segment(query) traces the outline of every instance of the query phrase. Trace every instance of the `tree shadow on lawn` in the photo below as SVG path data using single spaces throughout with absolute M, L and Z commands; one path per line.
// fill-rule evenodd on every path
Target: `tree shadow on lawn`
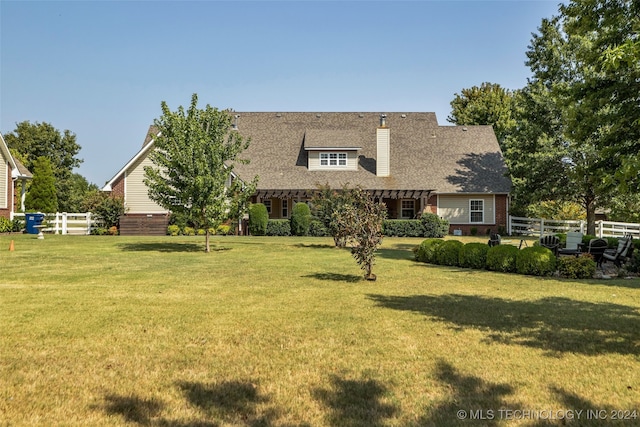
M 387 393 L 387 387 L 375 380 L 349 380 L 334 375 L 331 379 L 331 385 L 329 389 L 320 388 L 313 391 L 313 396 L 331 410 L 327 420 L 330 426 L 345 427 L 359 426 L 380 427 L 386 424 L 384 420 L 396 414 L 400 409 L 395 406 L 381 402 L 381 398 Z
M 195 382 L 180 382 L 176 384 L 183 393 L 188 404 L 198 409 L 200 413 L 199 418 L 183 421 L 172 420 L 161 416 L 167 405 L 156 399 L 146 399 L 135 396 L 106 395 L 105 399 L 106 403 L 104 409 L 109 414 L 122 416 L 126 422 L 145 426 L 174 427 L 192 426 L 197 427 L 216 427 L 222 425 L 239 425 L 253 427 L 274 425 L 283 412 L 276 408 L 260 409 L 258 405 L 270 403 L 269 397 L 261 394 L 257 386 L 250 381 L 234 381 L 221 382 L 216 384 L 206 384 Z M 297 427 L 308 427 L 307 423 Z
M 313 274 L 305 275 L 300 277 L 307 278 L 312 278 L 325 281 L 333 281 L 353 283 L 362 281 L 365 278 L 362 276 L 348 274 L 330 273 L 315 273 Z
M 508 384 L 487 382 L 481 378 L 470 375 L 465 375 L 457 371 L 455 367 L 445 361 L 439 360 L 436 366 L 435 376 L 449 392 L 447 399 L 428 410 L 426 415 L 420 418 L 417 425 L 422 427 L 431 426 L 437 427 L 446 426 L 481 426 L 486 427 L 504 425 L 507 411 L 519 410 L 520 405 L 509 404 L 503 399 L 514 393 L 513 387 Z
M 186 243 L 162 243 L 156 242 L 150 243 L 127 243 L 119 245 L 122 251 L 145 252 L 145 251 L 152 252 L 162 252 L 166 253 L 185 252 L 200 252 L 204 253 L 205 247 L 204 243 L 202 244 Z M 212 247 L 209 248 L 212 252 L 229 250 L 232 248 L 222 247 Z
M 549 352 L 548 356 L 557 356 L 564 352 L 570 352 L 588 355 L 596 355 L 606 353 L 629 354 L 640 355 L 640 311 L 633 307 L 608 303 L 592 303 L 557 297 L 544 298 L 536 301 L 517 301 L 479 296 L 450 294 L 439 296 L 420 295 L 404 296 L 368 295 L 368 297 L 382 307 L 419 313 L 438 321 L 450 324 L 456 329 L 473 328 L 486 332 L 486 341 L 514 344 L 543 349 Z

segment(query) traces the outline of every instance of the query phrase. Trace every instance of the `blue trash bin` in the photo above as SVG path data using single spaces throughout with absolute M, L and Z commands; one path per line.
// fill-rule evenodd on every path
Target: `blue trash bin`
M 44 214 L 38 213 L 27 213 L 26 216 L 26 230 L 28 234 L 37 234 L 40 232 L 36 226 L 41 225 L 44 219 Z

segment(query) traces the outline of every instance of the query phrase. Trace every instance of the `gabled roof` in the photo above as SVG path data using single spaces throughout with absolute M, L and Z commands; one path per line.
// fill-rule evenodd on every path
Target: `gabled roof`
M 438 126 L 435 114 L 422 112 L 386 113 L 386 126 L 390 131 L 390 177 L 376 176 L 376 130 L 380 125 L 380 113 L 336 112 L 306 113 L 237 112 L 238 117 L 238 130 L 243 136 L 251 138 L 251 143 L 241 157 L 251 160 L 247 165 L 237 164 L 234 169 L 240 178 L 248 180 L 259 175 L 258 190 L 315 189 L 318 184 L 327 184 L 337 189 L 345 184 L 359 185 L 368 190 L 434 190 L 438 193 L 509 193 L 511 185 L 498 143 L 491 126 Z M 308 170 L 307 154 L 314 146 L 320 150 L 329 147 L 358 147 L 358 171 L 330 171 Z M 313 139 L 308 142 L 309 134 Z
M 17 179 L 32 179 L 33 177 L 32 173 L 17 159 L 12 156 L 8 147 L 1 133 L 0 135 L 0 151 L 6 159 L 8 159 L 11 168 L 12 178 Z
M 150 150 L 151 150 L 153 146 L 154 136 L 158 133 L 156 126 L 150 126 L 146 136 L 141 150 L 137 153 L 108 181 L 102 189 L 102 191 L 111 191 L 114 183 L 123 176 L 124 173 L 135 163 L 141 158 L 145 157 Z
M 255 176 L 259 176 L 258 191 L 287 194 L 294 190 L 315 189 L 318 185 L 327 184 L 334 188 L 358 185 L 367 190 L 394 191 L 399 190 L 422 191 L 434 191 L 440 194 L 479 193 L 505 194 L 510 192 L 511 184 L 500 148 L 491 126 L 438 126 L 435 113 L 415 112 L 386 113 L 386 126 L 390 132 L 390 177 L 376 176 L 376 159 L 377 153 L 376 130 L 380 125 L 380 113 L 336 112 L 233 112 L 238 116 L 237 123 L 239 133 L 252 139 L 249 147 L 241 154 L 242 158 L 250 160 L 250 164 L 235 164 L 234 171 L 239 178 L 249 181 Z M 358 171 L 308 170 L 308 152 L 329 149 L 358 150 Z M 107 183 L 103 190 L 109 191 L 113 183 L 134 163 L 151 149 L 154 140 L 148 136 L 155 130 L 151 128 L 140 151 Z

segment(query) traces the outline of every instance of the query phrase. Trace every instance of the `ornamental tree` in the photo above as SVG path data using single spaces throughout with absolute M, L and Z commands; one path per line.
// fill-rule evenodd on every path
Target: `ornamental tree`
M 204 109 L 197 108 L 198 96 L 193 93 L 190 107 L 185 111 L 181 105 L 174 113 L 165 102 L 161 102 L 162 116 L 153 121 L 158 134 L 154 135 L 154 148 L 148 156 L 154 165 L 145 167 L 145 176 L 144 181 L 148 188 L 149 198 L 161 206 L 188 219 L 194 226 L 205 230 L 205 251 L 210 252 L 210 230 L 215 230 L 223 221 L 239 218 L 246 210 L 248 200 L 255 191 L 257 176 L 250 182 L 244 182 L 233 175 L 234 163 L 249 162 L 240 158 L 240 154 L 249 146 L 250 139 L 246 139 L 232 128 L 232 118 L 229 112 L 206 105 Z
M 365 273 L 365 280 L 377 280 L 372 271 L 375 260 L 375 254 L 383 238 L 382 227 L 387 214 L 387 207 L 381 202 L 375 202 L 367 192 L 359 188 L 347 190 L 348 196 L 342 204 L 332 212 L 332 221 L 345 237 L 347 243 L 352 243 L 351 253 Z

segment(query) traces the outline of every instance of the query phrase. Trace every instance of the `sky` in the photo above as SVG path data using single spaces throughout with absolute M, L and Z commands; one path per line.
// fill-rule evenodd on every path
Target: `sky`
M 525 64 L 527 48 L 543 19 L 558 14 L 559 0 L 509 1 L 242 1 L 0 1 L 0 133 L 11 133 L 21 121 L 46 122 L 61 130 L 73 131 L 81 148 L 77 157 L 84 161 L 76 171 L 101 188 L 140 150 L 150 124 L 161 115 L 161 101 L 166 101 L 171 111 L 190 104 L 192 93 L 198 93 L 199 105 L 250 112 L 435 112 L 440 125 L 448 125 L 452 99 L 464 89 L 490 82 L 511 90 L 523 88 L 532 72 Z

